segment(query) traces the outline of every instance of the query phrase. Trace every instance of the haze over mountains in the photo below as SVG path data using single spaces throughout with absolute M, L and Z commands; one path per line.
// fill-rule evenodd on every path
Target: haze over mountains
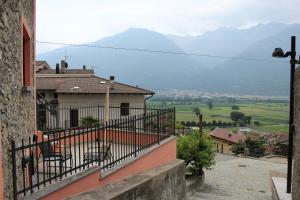
M 173 89 L 192 89 L 207 92 L 214 92 L 232 94 L 267 95 L 274 96 L 283 96 L 289 94 L 289 59 L 275 59 L 271 57 L 272 52 L 275 47 L 281 47 L 287 51 L 290 47 L 290 35 L 300 36 L 300 25 L 296 24 L 272 24 L 260 25 L 247 29 L 224 28 L 214 31 L 206 33 L 200 36 L 183 36 L 165 35 L 155 32 L 143 29 L 130 29 L 122 33 L 101 39 L 87 45 L 156 50 L 178 52 L 193 53 L 209 55 L 270 60 L 276 62 L 260 62 L 248 60 L 225 59 L 216 57 L 198 56 L 190 56 L 161 53 L 153 53 L 138 51 L 130 51 L 72 46 L 68 46 L 38 55 L 37 58 L 41 60 L 46 60 L 53 68 L 67 53 L 69 66 L 73 68 L 79 68 L 83 65 L 94 68 L 98 76 L 105 77 L 111 75 L 115 75 L 118 81 L 158 91 Z

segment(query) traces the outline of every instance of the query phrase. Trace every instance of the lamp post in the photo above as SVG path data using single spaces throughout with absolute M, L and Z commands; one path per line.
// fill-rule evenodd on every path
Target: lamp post
M 299 60 L 296 60 L 296 37 L 292 35 L 291 40 L 291 50 L 286 52 L 285 52 L 280 48 L 275 48 L 275 49 L 272 54 L 272 57 L 283 58 L 290 56 L 290 96 L 289 117 L 289 129 L 288 150 L 288 158 L 287 177 L 287 193 L 291 193 L 291 189 L 292 169 L 292 162 L 293 152 L 294 122 L 294 80 L 295 68 L 296 64 L 300 64 Z
M 109 96 L 110 87 L 109 82 L 101 81 L 101 84 L 105 84 L 106 86 L 105 104 L 104 107 L 104 120 L 106 125 L 106 127 L 109 121 L 109 104 L 110 106 L 109 99 L 110 101 Z M 104 136 L 104 140 L 103 140 L 105 143 L 107 135 L 106 128 L 105 129 Z

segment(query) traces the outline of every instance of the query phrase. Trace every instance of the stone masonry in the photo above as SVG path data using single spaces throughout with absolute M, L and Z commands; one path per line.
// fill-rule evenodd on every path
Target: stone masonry
M 4 181 L 4 199 L 13 199 L 12 181 L 11 148 L 11 141 L 15 140 L 18 146 L 21 142 L 22 138 L 26 139 L 34 133 L 35 125 L 35 94 L 34 90 L 30 92 L 22 92 L 23 80 L 22 70 L 23 68 L 23 52 L 22 17 L 25 19 L 29 29 L 31 41 L 31 65 L 33 70 L 34 61 L 34 14 L 35 0 L 0 0 L 0 125 L 2 136 L 2 149 Z M 17 177 L 20 172 L 20 166 L 17 166 Z M 32 75 L 32 83 L 34 84 L 34 79 Z M 35 73 L 32 69 L 32 74 Z
M 295 117 L 294 122 L 295 126 L 294 145 L 295 149 L 294 150 L 294 162 L 293 171 L 292 190 L 292 199 L 295 200 L 300 200 L 300 71 L 299 67 L 296 71 L 295 76 L 295 110 L 294 115 Z
M 83 199 L 90 200 L 153 200 L 185 200 L 185 165 L 184 161 L 178 159 L 169 163 L 147 171 L 129 177 L 120 181 L 106 185 L 90 191 L 85 192 L 76 196 L 67 198 L 65 199 L 72 200 L 79 200 Z

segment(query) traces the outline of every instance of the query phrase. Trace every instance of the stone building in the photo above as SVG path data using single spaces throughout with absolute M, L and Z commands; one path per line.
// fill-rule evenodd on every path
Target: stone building
M 12 199 L 13 195 L 11 151 L 11 141 L 14 140 L 19 144 L 22 138 L 27 138 L 35 132 L 35 82 L 34 78 L 35 46 L 35 0 L 0 0 L 0 138 L 1 142 L 0 155 L 0 199 Z M 17 177 L 21 166 L 17 166 Z
M 292 199 L 295 200 L 300 200 L 300 70 L 299 67 L 296 71 L 295 76 L 295 113 L 294 111 L 295 115 L 294 121 L 295 125 L 294 146 L 294 162 L 293 171 L 292 190 Z

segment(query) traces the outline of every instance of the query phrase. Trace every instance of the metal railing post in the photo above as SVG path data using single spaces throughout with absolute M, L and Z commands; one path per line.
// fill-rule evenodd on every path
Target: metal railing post
M 173 132 L 174 130 L 173 135 L 176 135 L 176 107 L 174 107 L 173 110 Z
M 98 147 L 97 148 L 99 153 L 98 154 L 98 166 L 102 165 L 99 163 L 101 163 L 100 148 L 100 133 L 101 135 L 100 130 L 100 124 L 99 122 L 97 127 L 98 129 L 97 133 L 98 133 L 97 141 L 97 145 Z
M 13 184 L 13 199 L 16 200 L 17 200 L 17 182 L 16 167 L 16 158 L 15 145 L 15 141 L 13 140 L 11 144 L 12 146 L 12 168 Z
M 136 115 L 133 116 L 134 127 L 135 131 L 134 129 L 133 134 L 135 134 L 134 139 L 135 150 L 134 148 L 135 153 L 134 154 L 136 158 L 137 156 L 137 129 L 138 129 L 136 125 Z
M 159 117 L 160 113 L 160 110 L 157 110 L 157 136 L 158 144 L 160 144 L 160 115 Z

